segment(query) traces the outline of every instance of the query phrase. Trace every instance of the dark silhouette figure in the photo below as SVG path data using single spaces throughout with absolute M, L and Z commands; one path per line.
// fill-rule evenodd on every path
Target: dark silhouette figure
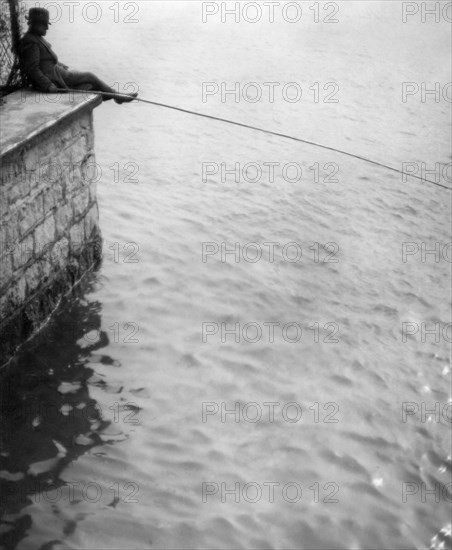
M 69 70 L 68 66 L 62 64 L 48 42 L 43 38 L 46 34 L 50 24 L 48 10 L 41 8 L 30 8 L 28 16 L 28 31 L 21 40 L 19 46 L 19 54 L 21 71 L 28 79 L 33 87 L 39 91 L 58 93 L 62 89 L 70 89 L 89 90 L 103 92 L 103 100 L 114 99 L 117 104 L 133 101 L 138 94 L 122 94 L 128 97 L 119 97 L 114 89 L 101 80 L 94 73 Z

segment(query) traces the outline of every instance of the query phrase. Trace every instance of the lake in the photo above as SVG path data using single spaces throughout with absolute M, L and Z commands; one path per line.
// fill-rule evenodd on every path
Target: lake
M 67 301 L 40 337 L 16 358 L 16 366 L 2 386 L 5 415 L 0 470 L 4 514 L 0 540 L 6 548 L 54 550 L 67 549 L 412 549 L 449 547 L 452 482 L 451 435 L 451 196 L 449 190 L 333 151 L 143 103 L 118 106 L 108 101 L 94 112 L 100 224 L 104 241 L 104 262 Z M 54 21 L 46 37 L 63 62 L 74 68 L 92 71 L 122 91 L 139 91 L 140 97 L 313 141 L 418 175 L 451 187 L 450 27 L 444 17 L 422 16 L 422 2 L 281 2 L 269 7 L 253 3 L 228 16 L 235 3 L 185 1 L 116 3 L 106 1 L 85 3 L 52 14 Z

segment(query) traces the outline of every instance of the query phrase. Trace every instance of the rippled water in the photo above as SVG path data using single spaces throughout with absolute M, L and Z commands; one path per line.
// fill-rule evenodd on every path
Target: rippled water
M 402 337 L 403 322 L 447 325 L 450 321 L 450 261 L 417 254 L 402 260 L 403 242 L 427 243 L 428 248 L 450 242 L 450 192 L 338 154 L 251 131 L 142 104 L 119 107 L 107 103 L 95 111 L 96 155 L 104 174 L 97 185 L 105 253 L 102 268 L 88 278 L 39 339 L 18 357 L 16 366 L 2 383 L 4 423 L 0 476 L 4 513 L 0 539 L 6 548 L 79 549 L 197 548 L 402 549 L 450 547 L 451 451 L 450 411 L 451 385 L 449 330 L 436 343 L 433 335 Z M 202 24 L 199 2 L 141 3 L 137 25 L 112 24 L 107 15 L 97 24 L 58 22 L 47 36 L 64 62 L 117 81 L 138 83 L 142 97 L 256 125 L 334 146 L 400 168 L 403 162 L 450 163 L 450 102 L 401 101 L 401 82 L 450 82 L 449 31 L 445 24 L 401 23 L 399 2 L 340 2 L 339 25 L 315 24 L 308 6 L 301 24 Z M 305 94 L 301 102 L 221 102 L 217 95 L 202 103 L 201 82 L 302 82 Z M 273 183 L 264 175 L 257 183 L 212 175 L 202 179 L 202 163 L 297 163 L 303 168 L 303 180 L 290 183 L 277 170 Z M 220 253 L 202 259 L 202 242 L 235 244 L 260 243 L 264 254 L 259 262 L 231 255 L 222 263 Z M 339 103 L 315 103 L 308 86 L 334 81 L 340 85 Z M 284 261 L 283 245 L 300 242 L 304 254 L 299 262 Z M 251 323 L 245 337 L 221 336 L 221 322 L 229 329 Z M 325 163 L 336 163 L 338 182 L 325 182 Z M 239 416 L 221 416 L 221 406 L 231 409 L 238 403 Z M 202 340 L 202 323 L 219 332 Z M 408 401 L 414 413 L 403 419 L 402 406 Z M 297 322 L 304 332 L 297 343 L 295 326 L 280 327 Z M 272 263 L 265 242 L 276 242 Z M 440 406 L 440 414 L 422 413 L 422 402 L 428 410 Z M 314 181 L 314 163 L 320 163 L 320 181 Z M 272 342 L 267 331 L 270 322 L 277 323 Z M 257 325 L 264 331 L 259 341 L 252 343 Z M 273 422 L 264 403 L 275 403 Z M 426 490 L 440 490 L 438 502 Z M 263 418 L 251 422 L 260 407 Z

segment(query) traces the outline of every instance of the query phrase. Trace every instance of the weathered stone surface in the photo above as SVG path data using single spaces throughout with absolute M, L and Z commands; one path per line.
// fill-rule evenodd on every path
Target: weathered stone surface
M 8 200 L 8 194 L 5 190 L 1 189 L 0 192 L 0 219 L 2 222 L 6 219 L 5 218 L 9 213 L 10 205 L 9 207 Z
M 5 318 L 6 314 L 11 309 L 19 309 L 23 303 L 25 299 L 26 295 L 26 283 L 25 278 L 21 278 L 10 287 L 9 287 L 8 291 L 2 295 L 0 302 L 0 313 L 2 318 Z
M 61 132 L 56 124 L 64 119 L 66 128 L 68 119 L 77 120 L 103 101 L 99 96 L 86 96 L 78 94 L 72 98 L 68 95 L 59 97 L 57 102 L 51 102 L 47 100 L 38 101 L 43 95 L 30 90 L 16 92 L 7 96 L 6 103 L 7 108 L 3 109 L 2 118 L 1 142 L 3 155 L 13 152 L 27 144 L 34 138 L 47 139 L 50 135 L 43 136 L 44 132 L 55 130 L 59 136 Z
M 92 112 L 88 112 L 90 113 L 84 113 L 84 115 L 79 118 L 79 124 L 82 130 L 83 129 L 88 129 L 92 127 L 92 119 L 93 117 Z M 94 136 L 93 132 L 90 132 L 90 136 Z
M 73 139 L 74 133 L 73 129 L 74 129 L 75 124 L 72 124 L 72 125 L 64 129 L 61 133 L 59 137 L 65 146 L 67 146 Z
M 71 226 L 70 230 L 70 241 L 71 251 L 76 254 L 80 253 L 83 248 L 83 244 L 85 243 L 84 224 L 84 219 Z
M 70 245 L 69 240 L 65 237 L 64 237 L 56 242 L 53 246 L 49 254 L 52 264 L 59 267 L 60 269 L 66 266 L 70 257 Z
M 6 248 L 11 250 L 19 240 L 18 224 L 14 218 L 3 218 L 3 222 L 0 227 L 0 256 Z
M 76 163 L 80 162 L 84 157 L 88 148 L 87 140 L 84 134 L 77 139 L 68 147 L 64 148 L 64 155 L 67 160 L 71 162 Z
M 62 237 L 66 232 L 67 234 L 70 224 L 71 219 L 72 221 L 72 207 L 68 204 L 64 204 L 56 210 L 55 216 L 56 230 L 56 238 L 58 239 Z
M 85 182 L 82 168 L 88 160 L 95 163 L 93 145 L 92 108 L 101 102 L 100 98 L 92 97 L 87 100 L 79 98 L 72 102 L 64 97 L 55 105 L 36 101 L 41 94 L 25 91 L 26 101 L 14 101 L 15 93 L 8 96 L 8 108 L 2 112 L 0 189 L 2 222 L 0 229 L 0 286 L 2 290 L 0 300 L 0 368 L 21 343 L 36 331 L 62 298 L 87 270 L 99 264 L 101 257 L 101 239 L 98 224 L 98 212 L 94 187 Z
M 89 205 L 90 197 L 89 188 L 85 186 L 79 192 L 79 193 L 74 196 L 72 200 L 73 212 L 74 218 L 78 218 L 85 213 Z
M 40 282 L 40 287 L 43 285 L 47 285 L 52 276 L 57 269 L 57 265 L 56 267 L 51 260 L 51 257 L 49 253 L 45 253 L 39 257 L 37 261 L 39 262 L 40 266 L 42 280 Z M 50 250 L 52 246 L 49 242 L 49 246 L 45 250 Z
M 18 270 L 32 260 L 34 256 L 34 238 L 33 234 L 30 234 L 20 242 L 15 245 L 12 253 L 13 257 L 13 262 L 14 270 Z
M 42 279 L 42 275 L 41 264 L 38 262 L 36 262 L 31 265 L 25 270 L 24 274 L 26 285 L 27 290 L 26 291 L 27 295 L 32 295 L 40 285 Z
M 14 184 L 13 184 L 9 190 L 8 197 L 8 205 L 9 207 L 18 201 L 22 196 L 20 185 L 20 180 L 19 180 Z
M 35 171 L 40 161 L 40 149 L 32 146 L 28 146 L 27 148 L 23 150 L 23 156 L 22 160 L 24 167 L 26 171 Z
M 18 212 L 19 226 L 20 237 L 22 238 L 40 222 L 43 220 L 44 216 L 42 202 L 43 204 L 42 194 L 29 198 L 29 201 L 21 206 Z
M 12 161 L 4 163 L 0 166 L 0 183 L 2 186 L 6 186 L 12 183 L 18 172 L 18 164 Z
M 0 263 L 0 289 L 6 286 L 11 279 L 13 275 L 13 271 L 12 256 L 11 254 L 6 254 L 1 258 Z
M 18 189 L 19 193 L 19 197 L 23 199 L 24 198 L 30 193 L 31 187 L 31 182 L 30 175 L 24 172 L 22 173 L 21 173 L 18 179 L 18 182 L 16 186 Z
M 83 179 L 82 170 L 82 162 L 67 162 L 64 170 L 66 198 L 72 197 L 76 193 L 86 184 Z
M 45 189 L 43 195 L 43 210 L 46 214 L 58 206 L 63 203 L 64 198 L 63 191 L 63 186 L 58 182 L 52 186 Z
M 53 243 L 55 240 L 55 220 L 54 216 L 50 215 L 45 220 L 43 223 L 37 226 L 34 233 L 36 249 L 40 250 L 47 245 Z

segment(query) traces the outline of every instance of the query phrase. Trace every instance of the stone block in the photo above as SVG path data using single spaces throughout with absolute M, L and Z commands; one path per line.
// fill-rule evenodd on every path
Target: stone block
M 63 150 L 63 157 L 64 161 L 75 163 L 81 162 L 84 158 L 88 150 L 86 136 L 82 135 L 77 139 L 68 147 Z
M 19 171 L 18 163 L 12 161 L 2 162 L 0 166 L 0 185 L 5 188 L 12 185 Z
M 3 222 L 0 226 L 0 256 L 5 248 L 9 248 L 13 247 L 16 242 L 18 242 L 19 238 L 18 226 L 17 224 L 16 215 L 12 216 L 14 217 L 2 219 Z
M 52 278 L 52 274 L 56 271 L 55 264 L 52 260 L 52 257 L 50 253 L 50 244 L 48 248 L 49 252 L 43 255 L 39 258 L 40 267 L 42 276 L 41 284 L 47 284 L 50 278 Z
M 13 283 L 7 294 L 11 304 L 14 304 L 15 309 L 16 308 L 21 305 L 24 301 L 26 296 L 26 282 L 24 277 L 20 277 Z
M 9 253 L 11 249 L 14 245 L 14 240 L 9 240 L 9 227 L 8 223 L 3 222 L 0 226 L 0 256 L 4 254 Z
M 85 113 L 80 117 L 78 121 L 81 128 L 85 130 L 91 130 L 93 117 L 92 112 L 88 112 L 90 113 Z
M 56 242 L 50 252 L 50 260 L 54 266 L 60 269 L 64 268 L 67 264 L 70 253 L 70 245 L 69 240 L 65 237 L 64 237 Z
M 59 137 L 64 145 L 65 146 L 66 146 L 72 142 L 74 135 L 74 131 L 73 129 L 74 125 L 74 121 L 73 123 L 62 131 Z
M 0 188 L 0 219 L 1 221 L 5 221 L 5 219 L 8 215 L 10 210 L 9 201 L 9 193 L 6 189 Z
M 45 216 L 52 210 L 63 203 L 64 199 L 63 191 L 63 187 L 59 181 L 46 188 L 43 191 L 43 212 Z
M 24 198 L 30 193 L 31 189 L 31 181 L 30 174 L 26 173 L 27 172 L 22 172 L 19 176 L 16 185 L 18 189 L 19 195 L 20 198 Z M 12 201 L 10 201 L 11 205 Z
M 61 187 L 65 180 L 67 167 L 61 161 L 58 156 L 58 152 L 56 150 L 55 156 L 39 165 L 39 180 L 37 185 L 39 189 L 47 189 L 48 187 L 53 188 Z
M 69 200 L 71 196 L 78 192 L 79 189 L 85 185 L 83 179 L 81 169 L 81 163 L 69 163 L 65 168 L 64 174 L 65 184 L 65 194 L 66 200 Z
M 70 223 L 73 218 L 72 212 L 72 208 L 67 204 L 63 204 L 57 209 L 55 213 L 56 235 L 57 239 L 61 238 L 65 233 L 67 233 L 71 223 Z
M 40 181 L 39 169 L 32 171 L 27 171 L 23 166 L 21 172 L 19 176 L 24 186 L 26 185 L 30 193 L 36 194 L 35 190 L 39 187 Z
M 31 233 L 15 246 L 12 254 L 13 258 L 13 266 L 15 271 L 21 268 L 34 258 L 34 238 L 32 233 Z
M 54 244 L 55 243 L 51 241 L 42 245 L 38 248 L 35 248 L 35 258 L 38 259 L 47 258 L 51 258 L 51 252 L 53 248 Z
M 49 245 L 55 242 L 55 220 L 53 215 L 49 215 L 44 221 L 44 222 L 37 226 L 34 231 L 35 247 L 38 252 L 44 249 Z
M 12 242 L 8 241 L 8 230 L 7 232 L 8 227 L 6 223 L 2 223 L 0 226 L 0 258 L 4 254 L 9 254 L 11 249 L 11 247 L 15 244 Z
M 81 216 L 85 213 L 89 206 L 90 198 L 89 188 L 86 186 L 81 188 L 77 194 L 72 197 L 72 203 L 73 213 L 75 218 L 79 218 Z
M 82 251 L 85 240 L 84 227 L 84 219 L 72 225 L 70 229 L 70 239 L 71 251 L 77 255 Z
M 50 188 L 47 188 L 43 190 L 43 215 L 45 216 L 49 214 L 50 212 L 56 208 L 56 197 L 55 195 Z
M 26 171 L 34 171 L 39 168 L 41 153 L 39 147 L 34 146 L 30 146 L 22 151 L 22 158 L 24 166 Z
M 16 179 L 11 187 L 8 192 L 7 202 L 8 208 L 9 208 L 22 198 L 22 196 L 20 184 L 20 179 Z
M 55 156 L 56 148 L 56 141 L 58 138 L 57 132 L 51 132 L 39 141 L 39 145 L 40 157 L 44 159 L 51 158 Z
M 35 262 L 26 269 L 25 272 L 24 277 L 26 285 L 26 296 L 29 297 L 34 294 L 41 284 L 42 280 L 42 271 L 40 262 Z
M 1 296 L 0 301 L 0 319 L 4 320 L 5 319 L 15 313 L 20 305 L 24 302 L 26 295 L 26 286 L 25 279 L 26 278 L 22 277 L 17 280 L 13 282 L 6 292 Z
M 21 239 L 22 238 L 40 222 L 44 219 L 43 210 L 43 203 L 42 194 L 29 198 L 28 202 L 22 205 L 18 211 L 19 231 Z
M 6 254 L 0 258 L 0 288 L 6 287 L 11 282 L 13 275 L 13 271 L 12 254 Z

